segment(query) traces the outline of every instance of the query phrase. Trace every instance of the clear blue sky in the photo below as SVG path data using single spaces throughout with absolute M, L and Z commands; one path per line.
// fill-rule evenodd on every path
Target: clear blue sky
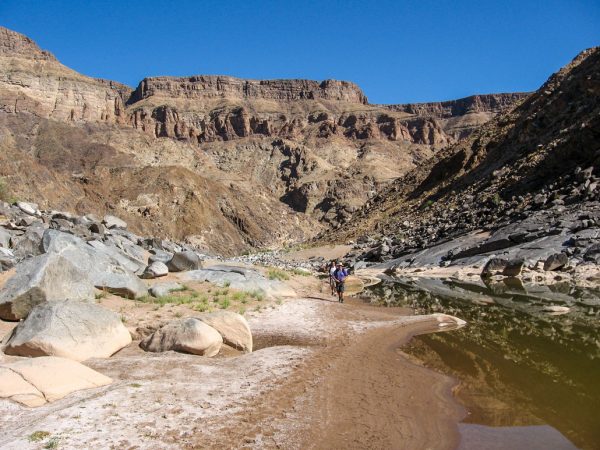
M 400 1 L 298 1 L 86 0 L 0 0 L 0 24 L 27 35 L 55 54 L 62 63 L 84 74 L 116 80 L 134 86 L 145 76 L 167 75 L 222 74 L 248 78 L 303 78 L 320 80 L 330 78 L 354 81 L 362 87 L 372 103 L 394 103 L 451 99 L 479 93 L 535 90 L 551 74 L 585 48 L 600 44 L 600 1 L 569 0 L 521 1 Z

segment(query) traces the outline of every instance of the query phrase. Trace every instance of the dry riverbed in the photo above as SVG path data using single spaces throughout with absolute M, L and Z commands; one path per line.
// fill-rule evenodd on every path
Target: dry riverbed
M 78 392 L 38 408 L 28 408 L 6 401 L 0 402 L 0 447 L 9 449 L 44 448 L 50 444 L 63 448 L 422 448 L 454 448 L 458 442 L 457 423 L 465 413 L 450 394 L 456 382 L 449 378 L 409 362 L 400 348 L 413 334 L 443 330 L 436 316 L 405 316 L 410 312 L 397 308 L 377 308 L 352 299 L 341 305 L 329 294 L 326 282 L 311 277 L 296 275 L 286 282 L 298 292 L 298 298 L 268 299 L 237 295 L 236 303 L 225 306 L 236 311 L 242 308 L 254 334 L 255 352 L 243 355 L 230 348 L 214 359 L 170 352 L 160 354 L 144 353 L 135 342 L 109 359 L 88 360 L 85 364 L 115 380 L 110 386 Z M 205 296 L 209 307 L 221 307 L 224 296 L 233 300 L 235 292 L 222 293 L 222 289 L 199 282 L 176 294 L 195 301 L 163 304 L 126 300 L 109 295 L 99 295 L 98 301 L 121 314 L 129 329 L 179 317 L 193 316 Z

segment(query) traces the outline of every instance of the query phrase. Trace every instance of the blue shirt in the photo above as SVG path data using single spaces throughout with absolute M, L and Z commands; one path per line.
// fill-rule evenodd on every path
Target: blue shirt
M 348 271 L 347 270 L 342 268 L 343 269 L 336 269 L 333 275 L 335 279 L 339 282 L 344 282 L 345 279 L 348 275 Z

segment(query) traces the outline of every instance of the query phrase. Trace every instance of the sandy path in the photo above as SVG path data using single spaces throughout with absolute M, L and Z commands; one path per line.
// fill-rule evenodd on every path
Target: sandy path
M 132 346 L 109 359 L 87 361 L 87 365 L 113 378 L 112 386 L 79 392 L 51 404 L 32 409 L 7 402 L 0 402 L 0 448 L 42 448 L 26 438 L 35 431 L 44 430 L 59 438 L 61 448 L 409 448 L 453 448 L 457 441 L 457 424 L 462 412 L 451 396 L 452 380 L 409 362 L 397 348 L 413 334 L 438 329 L 437 322 L 421 317 L 403 317 L 400 309 L 373 307 L 352 299 L 342 306 L 331 297 L 311 289 L 318 299 L 292 299 L 250 317 L 257 350 L 252 354 L 210 359 L 170 352 L 155 355 L 142 352 Z

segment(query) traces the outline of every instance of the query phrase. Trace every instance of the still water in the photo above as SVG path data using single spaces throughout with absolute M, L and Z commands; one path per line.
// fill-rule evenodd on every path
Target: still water
M 579 288 L 564 284 L 549 286 L 522 285 L 517 279 L 491 285 L 435 279 L 387 279 L 382 283 L 369 288 L 360 295 L 366 301 L 384 306 L 400 306 L 412 309 L 417 314 L 443 312 L 466 320 L 469 325 L 459 330 L 416 337 L 402 350 L 431 368 L 450 375 L 461 382 L 456 394 L 469 413 L 460 426 L 463 448 L 509 449 L 600 449 L 600 290 Z M 543 311 L 547 305 L 569 306 L 570 310 L 567 314 L 557 315 Z

